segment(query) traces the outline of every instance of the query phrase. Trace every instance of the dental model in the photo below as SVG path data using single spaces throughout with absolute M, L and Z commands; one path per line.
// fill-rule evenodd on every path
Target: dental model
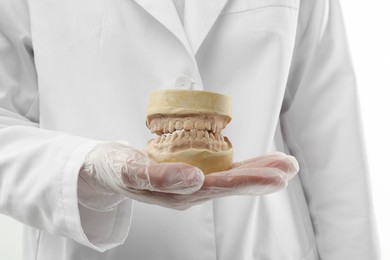
M 152 133 L 157 134 L 157 137 L 149 141 L 146 148 L 149 157 L 158 162 L 183 162 L 200 168 L 206 174 L 231 169 L 233 161 L 233 151 L 232 146 L 227 137 L 222 136 L 221 132 L 231 120 L 231 102 L 230 97 L 221 94 L 204 91 L 188 90 L 174 90 L 172 89 L 155 91 L 150 94 L 146 124 Z

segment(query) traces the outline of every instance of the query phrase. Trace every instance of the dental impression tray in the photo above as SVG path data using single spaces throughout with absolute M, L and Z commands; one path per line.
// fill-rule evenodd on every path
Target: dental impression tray
M 146 122 L 147 127 L 158 136 L 149 141 L 146 148 L 149 157 L 158 162 L 183 162 L 200 168 L 206 174 L 231 169 L 233 161 L 233 151 L 232 146 L 227 137 L 222 136 L 221 132 L 231 120 L 231 102 L 230 97 L 221 94 L 204 91 L 192 90 L 184 90 L 171 89 L 154 91 L 150 94 Z

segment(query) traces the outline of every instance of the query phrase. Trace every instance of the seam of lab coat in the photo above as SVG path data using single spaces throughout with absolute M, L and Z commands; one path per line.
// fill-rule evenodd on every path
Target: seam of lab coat
M 29 43 L 28 47 L 30 47 L 32 51 L 33 50 L 34 50 L 32 41 L 31 36 L 31 24 L 30 7 L 30 3 L 29 1 L 25 1 L 25 3 L 27 7 L 28 19 L 27 17 L 28 23 L 28 29 L 27 34 L 24 36 L 27 37 L 29 41 Z M 22 40 L 20 44 L 24 46 L 23 51 L 25 51 L 30 59 L 32 64 L 34 65 L 34 73 L 35 73 L 34 77 L 32 77 L 35 82 L 34 83 L 37 87 L 37 75 L 35 69 L 35 64 L 33 55 L 31 55 L 27 48 L 26 44 L 22 43 Z M 31 100 L 30 104 L 26 107 L 26 111 L 22 115 L 22 116 L 27 118 L 27 116 L 26 116 L 30 111 L 33 105 L 38 97 L 38 92 L 39 94 L 38 87 L 37 89 L 36 87 L 34 96 Z M 31 81 L 31 74 L 30 73 L 29 77 Z M 25 65 L 24 62 L 23 65 Z M 25 68 L 26 67 L 22 68 L 25 69 Z
M 102 41 L 104 29 L 104 24 L 106 16 L 106 0 L 103 0 L 102 3 L 102 12 L 99 25 L 99 47 L 103 46 L 102 45 Z
M 35 250 L 35 254 L 34 259 L 38 260 L 39 250 L 41 241 L 42 231 L 38 229 L 37 231 L 38 233 L 37 241 Z
M 218 254 L 219 250 L 218 245 L 216 229 L 215 225 L 216 219 L 215 220 L 216 215 L 215 204 L 215 200 L 212 200 L 211 207 L 212 207 L 213 221 L 213 230 L 214 236 L 215 250 L 216 248 L 215 253 L 215 259 L 217 260 L 219 259 Z
M 308 180 L 310 176 L 306 166 L 306 164 L 300 148 L 293 135 L 288 118 L 282 115 L 282 122 L 281 127 L 283 135 L 288 146 L 289 152 L 292 155 L 299 161 L 300 169 L 298 173 L 298 177 L 300 178 L 310 214 L 310 217 L 314 231 L 315 238 L 317 245 L 317 250 L 321 255 L 325 255 L 322 253 L 321 228 L 316 218 L 317 214 L 315 207 L 315 198 L 311 196 L 311 192 L 309 182 Z M 285 90 L 288 92 L 288 89 Z M 309 203 L 308 198 L 310 201 Z
M 36 100 L 38 99 L 39 93 L 38 89 L 35 89 L 35 93 L 33 98 L 32 99 L 30 103 L 27 107 L 25 114 L 24 112 L 22 116 L 26 118 L 28 118 L 28 116 L 27 116 L 32 108 Z
M 302 258 L 300 259 L 303 260 L 319 260 L 318 257 L 319 256 L 314 253 L 315 251 L 315 247 L 312 243 L 311 246 L 311 247 L 307 255 L 306 255 Z

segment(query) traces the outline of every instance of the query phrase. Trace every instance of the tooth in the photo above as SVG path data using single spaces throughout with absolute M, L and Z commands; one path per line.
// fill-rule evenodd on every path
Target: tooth
M 178 134 L 175 130 L 172 135 L 172 142 L 175 141 L 175 140 L 178 136 Z
M 193 121 L 191 120 L 185 120 L 183 126 L 185 130 L 189 130 L 193 129 Z
M 161 123 L 159 122 L 155 125 L 157 126 L 156 129 L 157 134 L 158 133 L 162 133 L 162 129 L 163 131 L 162 127 L 163 128 Z
M 195 129 L 200 130 L 205 130 L 205 124 L 203 120 L 199 120 L 195 122 Z
M 161 140 L 161 136 L 157 136 L 155 139 L 155 143 L 159 143 Z
M 184 131 L 180 131 L 179 133 L 178 131 L 178 140 L 182 139 L 184 136 Z
M 205 131 L 197 131 L 197 139 L 201 140 L 205 135 Z
M 225 119 L 223 122 L 222 129 L 226 129 L 224 128 L 226 127 L 228 123 Z
M 228 150 L 229 149 L 228 144 L 227 142 L 223 142 L 224 146 L 224 150 Z
M 209 120 L 206 120 L 205 125 L 206 129 L 210 131 L 211 129 L 211 124 Z
M 224 124 L 222 120 L 220 123 L 219 121 L 219 128 L 221 132 L 224 128 L 225 128 L 223 124 Z
M 156 131 L 156 126 L 154 123 L 151 127 L 151 133 L 155 133 Z
M 183 128 L 183 124 L 179 119 L 177 122 L 176 120 L 175 126 L 176 130 L 182 130 Z
M 223 123 L 222 122 L 218 122 L 217 125 L 217 132 L 220 133 L 222 129 L 222 125 Z
M 212 122 L 212 132 L 215 133 L 216 131 L 216 122 Z
M 184 131 L 184 137 L 187 139 L 189 139 L 190 134 L 189 131 Z
M 174 130 L 174 122 L 171 120 L 170 120 L 168 125 L 169 129 L 169 131 L 171 134 Z
M 164 133 L 168 133 L 168 124 L 166 123 L 164 123 L 163 130 Z
M 190 129 L 190 133 L 191 139 L 195 139 L 197 136 L 197 131 L 195 129 L 192 129 L 191 131 Z
M 221 136 L 217 133 L 215 133 L 215 138 L 217 141 L 221 141 Z
M 208 132 L 208 131 L 203 132 L 205 133 L 205 137 L 208 141 L 210 137 L 210 136 Z
M 212 140 L 216 140 L 214 134 L 212 133 L 210 133 L 210 137 Z
M 163 134 L 161 137 L 161 143 L 165 142 L 166 138 L 165 134 L 164 136 Z

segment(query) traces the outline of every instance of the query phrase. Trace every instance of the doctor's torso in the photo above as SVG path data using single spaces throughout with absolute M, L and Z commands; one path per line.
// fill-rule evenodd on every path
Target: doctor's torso
M 299 0 L 233 0 L 229 1 L 185 0 L 184 13 L 181 21 L 171 0 L 160 1 L 144 0 L 125 0 L 109 1 L 105 0 L 61 1 L 39 0 L 30 2 L 31 30 L 39 88 L 39 102 L 32 105 L 39 111 L 40 127 L 101 140 L 126 140 L 139 147 L 144 146 L 151 136 L 145 125 L 146 110 L 148 95 L 152 90 L 166 88 L 196 89 L 223 93 L 232 97 L 233 109 L 232 120 L 225 132 L 233 144 L 235 162 L 277 149 L 284 151 L 278 122 L 294 48 L 299 4 Z M 215 200 L 182 212 L 139 203 L 134 204 L 132 223 L 128 237 L 123 245 L 101 254 L 67 239 L 41 233 L 37 259 L 58 259 L 57 252 L 61 252 L 62 259 L 214 259 L 261 259 L 284 260 L 317 259 L 312 227 L 299 177 L 296 177 L 285 191 L 261 197 L 233 197 Z M 30 237 L 36 231 L 30 231 Z

